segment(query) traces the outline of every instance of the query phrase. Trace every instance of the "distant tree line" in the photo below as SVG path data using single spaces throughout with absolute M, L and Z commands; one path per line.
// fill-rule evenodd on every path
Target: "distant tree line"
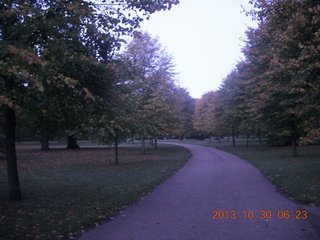
M 246 44 L 242 51 L 245 57 L 237 66 L 224 80 L 218 91 L 209 92 L 196 102 L 194 126 L 197 130 L 210 135 L 221 136 L 226 135 L 233 136 L 233 144 L 235 145 L 235 136 L 239 133 L 248 136 L 258 136 L 261 142 L 261 135 L 271 144 L 291 144 L 293 157 L 297 155 L 297 144 L 306 144 L 318 142 L 320 138 L 320 34 L 320 6 L 319 1 L 309 0 L 256 0 L 252 2 L 254 8 L 249 14 L 259 23 L 257 28 L 246 30 L 247 37 Z

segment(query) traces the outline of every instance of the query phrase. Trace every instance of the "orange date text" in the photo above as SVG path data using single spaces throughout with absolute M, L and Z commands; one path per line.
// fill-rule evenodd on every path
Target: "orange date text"
M 212 216 L 211 218 L 215 220 L 228 219 L 250 219 L 248 220 L 257 219 L 261 219 L 265 220 L 276 219 L 285 220 L 293 218 L 299 220 L 304 220 L 308 218 L 308 212 L 305 210 L 299 210 L 295 211 L 283 210 L 274 211 L 266 210 L 257 211 L 247 210 L 242 211 L 228 210 L 224 211 L 220 210 L 216 210 L 212 211 Z

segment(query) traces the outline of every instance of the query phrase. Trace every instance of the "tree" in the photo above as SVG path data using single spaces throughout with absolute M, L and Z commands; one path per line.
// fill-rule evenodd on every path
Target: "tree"
M 195 110 L 195 102 L 194 100 L 184 88 L 176 87 L 173 94 L 175 99 L 172 103 L 171 106 L 175 106 L 176 107 L 175 112 L 174 114 L 178 117 L 178 121 L 174 122 L 176 123 L 172 130 L 172 134 L 175 135 L 179 136 L 180 141 L 183 141 L 184 138 L 187 137 L 191 136 L 194 132 L 195 131 L 193 125 Z
M 320 139 L 319 113 L 320 101 L 318 92 L 320 88 L 320 68 L 319 64 L 320 54 L 319 44 L 320 40 L 319 30 L 320 24 L 319 4 L 315 1 L 309 0 L 256 0 L 251 2 L 255 8 L 249 13 L 258 23 L 258 28 L 247 30 L 247 38 L 246 45 L 242 50 L 245 56 L 244 60 L 238 63 L 237 67 L 227 76 L 217 93 L 217 97 L 211 96 L 208 101 L 205 96 L 200 100 L 196 109 L 196 121 L 203 122 L 197 127 L 207 131 L 214 128 L 207 127 L 205 123 L 208 119 L 205 114 L 208 108 L 205 104 L 212 107 L 212 120 L 217 129 L 227 133 L 226 126 L 232 127 L 232 136 L 237 131 L 247 132 L 247 145 L 250 132 L 258 132 L 261 145 L 261 132 L 264 132 L 269 141 L 273 144 L 292 142 L 292 156 L 297 156 L 297 143 L 309 143 Z M 208 103 L 214 99 L 214 104 Z
M 81 95 L 86 97 L 92 95 L 85 84 L 89 80 L 78 74 L 85 61 L 106 62 L 106 59 L 110 59 L 114 50 L 119 48 L 121 40 L 120 36 L 131 33 L 143 19 L 139 14 L 128 14 L 130 10 L 134 13 L 140 12 L 147 16 L 156 11 L 169 8 L 178 1 L 148 1 L 140 2 L 119 0 L 102 6 L 103 9 L 97 10 L 98 6 L 95 2 L 64 0 L 66 1 L 22 1 L 1 1 L 0 6 L 0 18 L 1 28 L 0 32 L 1 66 L 0 102 L 4 110 L 6 133 L 6 155 L 8 170 L 10 198 L 14 200 L 21 200 L 21 195 L 16 164 L 15 143 L 15 108 L 27 109 L 31 114 L 33 107 L 36 113 L 43 110 L 48 112 L 40 117 L 47 117 L 50 113 L 37 104 L 31 106 L 26 103 L 39 98 L 38 94 L 45 93 L 54 97 L 50 88 L 43 89 L 47 86 L 51 86 L 59 92 L 64 93 L 63 99 L 70 104 L 72 111 L 67 112 L 73 117 L 81 104 L 77 101 Z
M 239 73 L 237 69 L 233 70 L 225 79 L 218 92 L 219 96 L 219 100 L 218 102 L 220 105 L 220 109 L 222 109 L 222 117 L 221 119 L 224 125 L 228 125 L 230 130 L 229 132 L 232 134 L 233 146 L 236 146 L 235 137 L 239 131 L 241 123 L 246 116 L 244 111 L 246 102 L 245 93 L 245 88 L 241 78 L 240 79 Z
M 173 99 L 174 87 L 173 78 L 174 76 L 172 60 L 170 56 L 163 50 L 157 39 L 153 38 L 147 33 L 137 33 L 128 45 L 126 50 L 122 56 L 123 61 L 126 63 L 129 75 L 126 84 L 131 87 L 132 92 L 131 96 L 134 103 L 134 123 L 135 133 L 139 135 L 142 140 L 142 152 L 145 153 L 145 140 L 149 135 L 156 138 L 164 134 L 167 130 L 171 128 L 172 120 L 176 118 L 175 114 L 170 105 Z
M 194 128 L 201 133 L 205 135 L 208 135 L 210 140 L 212 135 L 217 135 L 217 129 L 215 128 L 215 124 L 217 124 L 217 119 L 214 118 L 214 114 L 215 106 L 217 99 L 217 92 L 212 91 L 203 95 L 202 98 L 197 101 L 196 100 L 195 109 L 195 115 L 193 125 L 194 123 Z
M 252 72 L 251 66 L 248 61 L 242 61 L 237 64 L 237 70 L 238 84 L 240 85 L 241 91 L 238 91 L 238 97 L 240 101 L 240 105 L 239 105 L 241 116 L 240 115 L 241 120 L 239 128 L 239 131 L 246 134 L 247 141 L 245 146 L 249 146 L 249 139 L 250 135 L 254 135 L 258 136 L 260 146 L 262 146 L 262 140 L 261 133 L 263 128 L 262 119 L 258 118 L 259 114 L 257 108 L 261 106 L 255 104 L 254 100 L 256 96 L 252 88 L 255 85 L 250 85 L 249 79 L 251 79 L 257 73 Z
M 24 100 L 18 97 L 43 90 L 42 89 L 36 74 L 46 63 L 40 59 L 34 54 L 28 50 L 20 49 L 10 45 L 10 37 L 7 29 L 9 24 L 13 23 L 9 17 L 6 21 L 1 20 L 3 24 L 1 35 L 2 40 L 0 44 L 2 54 L 1 59 L 2 63 L 0 71 L 0 75 L 1 83 L 0 88 L 1 92 L 0 99 L 4 114 L 5 144 L 5 153 L 7 165 L 9 192 L 10 200 L 19 200 L 22 198 L 19 181 L 15 145 L 15 137 L 16 115 L 15 111 Z
M 258 64 L 251 60 L 263 59 L 267 60 L 261 73 L 260 77 L 261 81 L 260 85 L 266 89 L 259 95 L 264 97 L 263 106 L 261 109 L 266 123 L 269 127 L 271 134 L 291 138 L 293 156 L 297 155 L 296 143 L 300 136 L 306 142 L 316 140 L 319 127 L 314 119 L 318 118 L 317 111 L 319 104 L 319 99 L 315 94 L 319 81 L 319 68 L 317 64 L 319 57 L 319 51 L 316 47 L 319 42 L 319 37 L 317 33 L 319 26 L 319 15 L 318 4 L 314 1 L 292 1 L 255 1 L 255 6 L 257 10 L 253 12 L 254 16 L 260 20 L 259 28 L 248 35 L 251 42 L 246 51 L 253 66 Z M 316 133 L 311 138 L 307 137 L 312 132 Z M 254 52 L 261 52 L 258 56 L 253 55 Z M 262 53 L 261 49 L 269 49 Z M 258 43 L 266 42 L 263 45 Z

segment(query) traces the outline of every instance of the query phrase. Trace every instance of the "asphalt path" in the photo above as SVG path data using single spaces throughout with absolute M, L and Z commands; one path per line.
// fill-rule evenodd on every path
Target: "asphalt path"
M 83 235 L 79 240 L 221 240 L 305 240 L 319 240 L 320 236 L 308 219 L 295 219 L 304 218 L 301 206 L 281 195 L 273 185 L 255 168 L 247 162 L 235 156 L 213 148 L 186 144 L 175 144 L 187 148 L 192 152 L 192 157 L 185 166 L 181 169 L 171 178 L 159 186 L 142 200 L 126 209 L 113 220 L 97 227 Z M 264 213 L 268 214 L 264 220 Z

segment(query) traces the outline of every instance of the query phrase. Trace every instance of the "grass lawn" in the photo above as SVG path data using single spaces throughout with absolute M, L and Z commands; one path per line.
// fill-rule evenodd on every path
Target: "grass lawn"
M 280 189 L 290 197 L 301 203 L 307 203 L 320 204 L 320 146 L 299 146 L 298 151 L 299 157 L 291 157 L 291 147 L 264 147 L 261 149 L 255 141 L 248 147 L 245 146 L 245 141 L 238 141 L 236 147 L 231 146 L 231 140 L 228 142 L 224 141 L 220 144 L 216 141 L 209 144 L 208 141 L 190 140 L 186 140 L 183 142 L 208 146 L 215 147 L 239 156 L 248 161 L 257 168 Z
M 147 155 L 141 155 L 139 147 L 120 147 L 119 152 L 120 166 L 113 165 L 114 154 L 113 149 L 101 148 L 86 148 L 75 150 L 54 149 L 43 153 L 33 146 L 22 145 L 17 148 L 19 173 L 24 200 L 19 202 L 11 202 L 7 200 L 7 179 L 4 160 L 0 162 L 0 240 L 23 239 L 23 240 L 32 239 L 54 240 L 61 239 L 74 239 L 87 229 L 111 218 L 125 207 L 135 202 L 182 167 L 191 155 L 188 150 L 177 146 L 161 145 L 158 150 L 147 149 Z

